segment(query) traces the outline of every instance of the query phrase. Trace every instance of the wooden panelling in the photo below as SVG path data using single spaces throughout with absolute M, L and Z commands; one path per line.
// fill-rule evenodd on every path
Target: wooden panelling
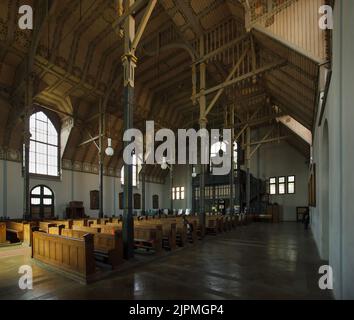
M 34 232 L 33 236 L 32 257 L 39 261 L 74 275 L 85 281 L 89 280 L 89 277 L 95 273 L 95 265 L 93 252 L 94 246 L 93 235 L 90 234 L 84 235 L 82 239 L 67 238 L 62 236 L 51 235 L 39 232 Z
M 6 223 L 2 222 L 0 222 L 0 243 L 5 243 L 6 241 Z

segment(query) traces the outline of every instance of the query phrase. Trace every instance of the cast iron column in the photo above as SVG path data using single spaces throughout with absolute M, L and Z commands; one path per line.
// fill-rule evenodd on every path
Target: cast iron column
M 100 101 L 99 110 L 100 115 L 99 118 L 99 218 L 103 218 L 104 214 L 103 207 L 103 171 L 104 157 L 103 142 L 104 114 L 102 108 L 102 101 Z
M 135 36 L 135 20 L 133 16 L 128 16 L 125 21 L 124 28 L 124 54 L 122 58 L 124 77 L 124 99 L 123 103 L 124 107 L 124 131 L 133 128 L 134 96 L 134 91 L 135 79 L 134 77 L 137 59 L 133 53 L 132 46 Z M 123 237 L 124 255 L 124 259 L 130 259 L 134 257 L 134 233 L 133 210 L 133 197 L 132 172 L 133 174 L 132 165 L 132 154 L 129 163 L 124 162 L 124 202 L 123 225 L 122 233 Z M 124 141 L 124 149 L 132 142 L 130 141 Z M 129 0 L 130 5 L 134 4 L 134 0 Z
M 251 188 L 250 173 L 250 152 L 251 134 L 251 130 L 249 126 L 247 129 L 247 133 L 246 152 L 246 162 L 247 170 L 246 189 L 246 201 L 247 213 L 249 213 L 250 209 Z
M 206 85 L 206 65 L 204 61 L 200 65 L 200 96 L 199 100 L 200 110 L 200 119 L 199 121 L 200 129 L 206 129 L 207 124 L 206 111 L 206 97 L 205 93 Z M 201 237 L 203 237 L 205 233 L 205 226 L 206 222 L 205 211 L 205 179 L 206 165 L 201 163 L 200 184 L 200 203 L 199 210 L 200 208 L 199 217 L 199 221 L 201 228 Z M 204 48 L 204 38 L 202 35 L 200 38 L 200 57 L 203 58 L 205 53 Z M 207 151 L 210 152 L 210 150 Z
M 23 188 L 24 186 L 23 197 L 23 217 L 26 221 L 31 218 L 30 207 L 30 181 L 29 166 L 30 144 L 30 136 L 31 138 L 30 129 L 30 122 L 29 124 L 31 113 L 32 108 L 33 92 L 33 84 L 32 77 L 29 73 L 26 80 L 25 103 L 26 103 L 24 120 L 23 143 L 23 173 L 24 183 Z
M 143 162 L 142 167 L 141 173 L 142 183 L 142 215 L 144 216 L 146 212 L 146 203 L 145 205 L 146 199 L 145 191 L 146 187 L 146 176 L 145 172 L 146 166 Z
M 171 214 L 173 214 L 173 190 L 172 192 L 173 188 L 173 167 L 171 164 L 169 168 L 170 172 L 170 206 Z
M 230 215 L 233 215 L 234 213 L 234 106 L 231 106 L 231 114 L 230 112 L 231 119 L 231 123 L 230 121 L 231 127 L 231 162 L 230 181 Z

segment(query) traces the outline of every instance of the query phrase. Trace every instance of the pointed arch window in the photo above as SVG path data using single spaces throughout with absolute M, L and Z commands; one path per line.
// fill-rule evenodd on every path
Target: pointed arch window
M 30 118 L 30 134 L 31 132 L 30 145 L 29 172 L 32 174 L 42 175 L 55 177 L 59 177 L 59 146 L 58 133 L 52 122 L 43 112 L 40 111 L 33 114 Z

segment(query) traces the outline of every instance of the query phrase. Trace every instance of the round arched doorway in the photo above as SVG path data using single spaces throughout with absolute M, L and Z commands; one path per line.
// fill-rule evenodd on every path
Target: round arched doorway
M 46 219 L 54 217 L 54 194 L 52 190 L 48 187 L 44 185 L 39 185 L 34 187 L 31 191 L 30 195 L 31 211 L 31 219 Z

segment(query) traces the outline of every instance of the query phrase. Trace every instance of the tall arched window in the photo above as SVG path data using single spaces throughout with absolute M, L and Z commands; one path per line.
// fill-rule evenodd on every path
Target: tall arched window
M 50 120 L 42 111 L 33 114 L 30 118 L 30 131 L 31 135 L 30 144 L 29 171 L 31 174 L 35 174 L 59 177 L 59 148 L 58 133 L 52 122 Z
M 133 154 L 132 165 L 132 183 L 134 188 L 135 186 L 136 188 L 138 179 L 137 180 L 138 169 L 137 158 L 135 154 Z M 124 165 L 121 170 L 121 184 L 124 185 Z

